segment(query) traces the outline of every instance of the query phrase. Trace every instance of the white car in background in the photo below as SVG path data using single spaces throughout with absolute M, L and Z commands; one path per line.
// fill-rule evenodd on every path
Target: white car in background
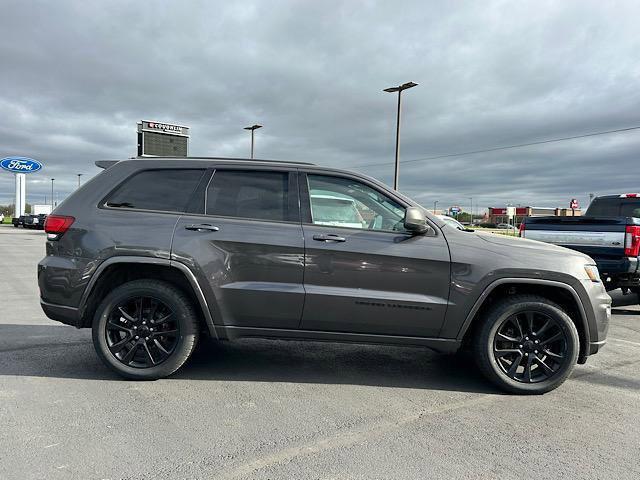
M 460 230 L 465 230 L 465 227 L 459 222 L 455 219 L 449 216 L 445 215 L 436 215 L 436 217 L 437 217 L 445 222 L 451 226 Z

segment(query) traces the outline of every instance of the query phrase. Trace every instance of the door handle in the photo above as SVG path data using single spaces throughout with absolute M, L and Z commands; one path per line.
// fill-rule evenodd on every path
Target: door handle
M 219 227 L 208 224 L 190 224 L 192 225 L 187 225 L 184 227 L 186 230 L 203 232 L 204 231 L 209 231 L 214 232 L 219 231 Z
M 317 234 L 313 236 L 313 240 L 319 241 L 330 242 L 345 242 L 346 240 L 347 239 L 336 234 Z

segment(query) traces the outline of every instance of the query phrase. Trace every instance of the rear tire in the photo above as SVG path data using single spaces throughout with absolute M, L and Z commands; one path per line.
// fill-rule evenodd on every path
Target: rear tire
M 510 393 L 523 394 L 540 394 L 548 392 L 558 387 L 569 377 L 577 361 L 580 347 L 577 329 L 570 317 L 557 305 L 544 297 L 532 295 L 516 295 L 497 302 L 485 315 L 474 342 L 474 356 L 479 368 L 488 379 L 500 388 Z
M 94 317 L 92 329 L 94 346 L 99 357 L 111 369 L 125 378 L 139 380 L 153 380 L 169 376 L 179 369 L 191 355 L 197 343 L 199 330 L 196 312 L 190 300 L 181 290 L 166 282 L 148 279 L 128 282 L 116 288 L 106 296 L 99 306 Z

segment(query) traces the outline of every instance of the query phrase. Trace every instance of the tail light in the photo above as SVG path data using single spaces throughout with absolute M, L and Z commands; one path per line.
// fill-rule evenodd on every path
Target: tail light
M 522 221 L 519 227 L 519 235 L 520 237 L 524 237 L 525 229 L 526 229 L 524 221 Z
M 44 225 L 44 229 L 47 234 L 47 238 L 50 240 L 57 240 L 68 230 L 75 220 L 75 218 L 71 216 L 49 215 L 47 217 Z
M 627 226 L 625 233 L 624 255 L 628 257 L 635 257 L 639 256 L 640 252 L 640 226 Z

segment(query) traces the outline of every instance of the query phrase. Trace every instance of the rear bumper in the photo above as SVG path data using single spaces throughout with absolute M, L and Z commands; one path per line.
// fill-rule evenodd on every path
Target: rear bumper
M 61 305 L 49 303 L 41 299 L 40 301 L 41 307 L 46 316 L 51 319 L 80 329 L 80 317 L 78 308 Z

